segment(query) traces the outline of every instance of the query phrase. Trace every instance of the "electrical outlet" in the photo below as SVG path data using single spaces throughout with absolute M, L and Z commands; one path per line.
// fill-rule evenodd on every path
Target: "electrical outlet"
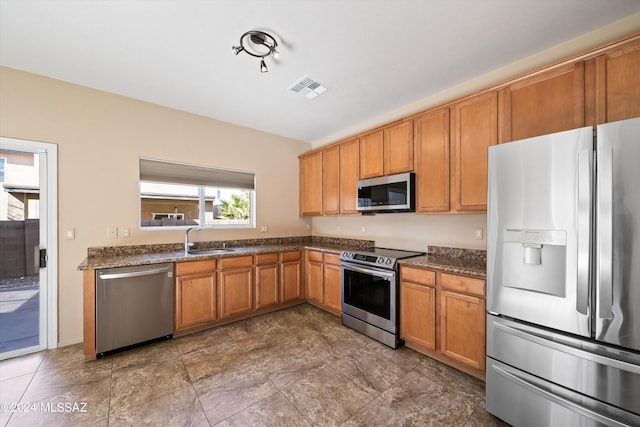
M 75 229 L 73 228 L 69 229 L 67 229 L 65 234 L 65 238 L 68 240 L 74 240 L 75 238 Z
M 127 227 L 122 227 L 118 229 L 118 233 L 119 237 L 124 238 L 129 238 L 130 236 L 130 229 Z
M 363 234 L 364 233 L 366 232 L 366 226 L 362 226 L 361 230 Z
M 341 227 L 339 226 L 340 225 L 336 226 L 336 232 L 340 232 L 341 231 Z
M 481 227 L 477 227 L 479 228 L 475 228 L 475 240 L 483 240 L 483 228 Z
M 261 226 L 260 232 L 263 233 L 269 232 L 268 231 L 268 226 Z
M 107 232 L 107 238 L 110 239 L 116 239 L 117 237 L 117 227 L 115 227 L 109 226 Z

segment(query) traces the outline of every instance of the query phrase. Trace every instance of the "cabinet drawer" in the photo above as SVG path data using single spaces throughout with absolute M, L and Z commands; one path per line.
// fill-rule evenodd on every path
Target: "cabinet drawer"
M 323 253 L 318 251 L 307 251 L 307 259 L 308 261 L 317 262 L 323 262 Z
M 402 266 L 401 271 L 401 280 L 429 286 L 435 286 L 435 272 L 426 270 Z
M 275 264 L 277 264 L 279 260 L 279 254 L 277 253 L 271 253 L 269 254 L 264 254 L 256 255 L 256 265 Z
M 454 291 L 476 295 L 481 297 L 485 297 L 485 280 L 448 274 L 441 274 L 441 286 L 446 289 Z
M 339 255 L 335 254 L 325 253 L 324 256 L 324 263 L 326 264 L 330 264 L 340 266 L 341 262 L 339 258 Z
M 179 276 L 189 274 L 195 274 L 199 273 L 215 271 L 217 264 L 217 260 L 213 259 L 214 260 L 208 260 L 185 262 L 179 262 L 175 264 L 175 272 L 176 276 Z
M 236 268 L 241 267 L 252 266 L 253 262 L 253 257 L 251 255 L 247 256 L 226 258 L 220 259 L 220 268 L 223 269 Z
M 300 260 L 301 256 L 301 252 L 299 251 L 287 251 L 289 252 L 285 252 L 281 253 L 281 261 L 284 262 L 291 261 Z

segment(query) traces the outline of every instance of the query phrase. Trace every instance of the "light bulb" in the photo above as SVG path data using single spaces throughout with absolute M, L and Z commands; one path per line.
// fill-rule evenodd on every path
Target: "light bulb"
M 245 49 L 241 46 L 234 46 L 233 45 L 232 50 L 236 56 L 237 55 L 242 51 Z
M 274 46 L 274 48 L 270 51 L 272 51 L 272 55 L 274 59 L 279 59 L 280 55 L 278 51 L 277 51 Z
M 268 72 L 268 69 L 264 60 L 263 58 L 260 63 L 260 68 L 262 73 L 264 73 Z

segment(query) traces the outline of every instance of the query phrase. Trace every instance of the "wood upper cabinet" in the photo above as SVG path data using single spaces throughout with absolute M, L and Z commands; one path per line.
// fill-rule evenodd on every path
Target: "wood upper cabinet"
M 306 295 L 308 300 L 319 304 L 323 304 L 323 253 L 319 251 L 306 250 Z
M 400 337 L 406 341 L 423 349 L 430 350 L 436 350 L 436 303 L 435 272 L 403 266 L 401 270 L 400 295 Z
M 472 368 L 480 370 L 485 370 L 485 318 L 484 280 L 442 273 L 440 277 L 442 290 L 440 300 L 440 351 L 445 355 Z
M 357 194 L 356 187 L 359 176 L 359 138 L 354 138 L 349 140 L 345 141 L 340 144 L 340 166 L 339 170 L 340 202 L 340 213 L 346 215 L 358 213 L 356 209 L 357 203 Z
M 599 124 L 631 118 L 640 117 L 640 37 L 615 48 L 610 49 L 603 54 L 587 62 L 588 76 L 588 81 L 594 80 L 594 86 L 587 84 L 587 88 L 592 88 L 593 92 L 592 96 L 595 104 L 595 123 L 592 123 L 588 114 L 589 124 Z
M 279 253 L 273 253 L 271 254 L 262 254 L 256 255 L 256 265 L 254 270 L 255 278 L 255 309 L 259 309 L 280 303 L 279 290 L 280 286 L 279 265 Z
M 324 256 L 323 279 L 323 285 L 324 289 L 323 296 L 323 304 L 330 310 L 337 314 L 341 314 L 341 278 L 340 261 L 338 255 L 325 253 Z
M 316 151 L 299 158 L 299 191 L 300 215 L 304 216 L 323 215 L 323 151 Z
M 499 135 L 500 143 L 567 130 L 584 126 L 585 108 L 585 93 L 584 62 L 580 62 L 561 66 L 523 78 L 507 86 L 499 91 L 500 103 L 499 120 L 500 124 Z
M 280 288 L 281 302 L 288 302 L 302 299 L 304 297 L 303 293 L 301 273 L 302 269 L 301 262 L 301 251 L 288 251 L 280 254 Z
M 467 99 L 452 106 L 451 111 L 451 124 L 452 186 L 453 210 L 460 212 L 487 211 L 487 171 L 488 147 L 497 144 L 498 110 L 497 92 L 488 92 Z
M 398 123 L 391 125 L 370 133 L 360 136 L 360 179 L 364 179 L 377 177 L 412 171 L 414 167 L 413 132 L 413 125 L 411 120 L 405 120 Z
M 220 260 L 219 287 L 219 293 L 220 317 L 224 318 L 244 314 L 253 310 L 253 287 L 252 274 L 253 256 L 242 256 L 244 257 L 223 258 Z
M 377 131 L 360 136 L 359 151 L 360 151 L 359 168 L 360 172 L 359 177 L 361 179 L 365 179 L 383 176 L 384 174 L 384 133 L 382 129 Z
M 216 320 L 216 260 L 207 260 L 205 261 L 197 261 L 176 263 L 174 328 L 175 332 L 203 325 Z
M 324 215 L 340 215 L 340 146 L 336 145 L 323 150 L 323 171 L 322 169 L 323 181 L 322 189 L 323 199 L 322 209 Z
M 450 208 L 450 182 L 449 151 L 450 147 L 449 134 L 449 108 L 426 113 L 414 118 L 415 151 L 416 165 L 416 209 L 417 213 L 447 212 Z
M 414 158 L 413 125 L 412 120 L 406 120 L 394 125 L 383 128 L 384 156 L 384 175 L 389 175 L 413 171 L 414 167 Z

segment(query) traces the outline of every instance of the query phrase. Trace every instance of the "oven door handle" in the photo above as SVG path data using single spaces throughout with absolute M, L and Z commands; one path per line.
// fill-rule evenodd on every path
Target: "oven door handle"
M 348 270 L 366 274 L 370 274 L 384 278 L 390 281 L 394 279 L 396 275 L 395 271 L 391 271 L 378 269 L 369 267 L 364 267 L 354 264 L 342 261 L 341 266 L 342 270 Z

